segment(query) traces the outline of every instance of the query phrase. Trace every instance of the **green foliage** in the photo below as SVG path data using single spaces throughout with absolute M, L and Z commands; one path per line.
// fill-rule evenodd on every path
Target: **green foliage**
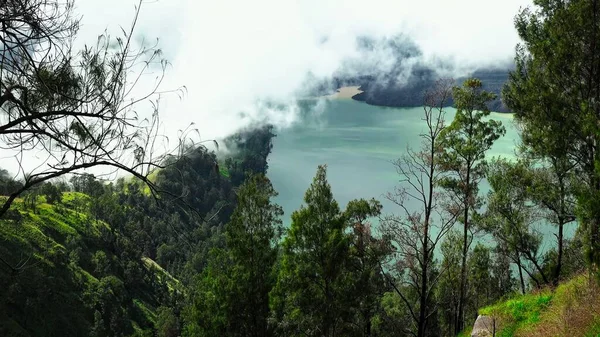
M 74 191 L 60 192 L 66 189 L 64 184 L 47 184 L 18 200 L 0 223 L 0 237 L 4 243 L 0 249 L 3 263 L 0 272 L 0 286 L 7 290 L 2 296 L 0 308 L 1 335 L 51 336 L 106 336 L 168 334 L 179 333 L 183 291 L 196 271 L 207 265 L 208 250 L 225 242 L 219 224 L 230 217 L 227 207 L 233 208 L 236 202 L 233 193 L 233 186 L 225 179 L 213 173 L 214 155 L 199 148 L 195 155 L 178 167 L 169 167 L 156 173 L 156 182 L 181 193 L 184 186 L 195 186 L 186 200 L 206 217 L 211 216 L 213 221 L 199 226 L 194 222 L 197 218 L 171 202 L 158 204 L 146 195 L 139 184 L 127 184 L 123 179 L 114 184 L 102 184 L 91 175 L 76 176 L 72 180 Z M 159 250 L 162 267 L 153 261 Z M 267 289 L 264 293 L 264 307 L 268 306 Z M 11 270 L 8 265 L 19 266 L 19 270 Z M 171 271 L 186 282 L 180 282 Z M 184 185 L 179 174 L 184 174 Z M 246 220 L 241 214 L 238 221 Z
M 472 327 L 470 327 L 466 329 L 458 334 L 457 337 L 471 337 Z
M 257 174 L 266 174 L 268 168 L 267 157 L 270 153 L 272 149 L 272 138 L 275 137 L 272 125 L 267 125 L 250 130 L 243 130 L 229 137 L 224 141 L 225 145 L 234 155 L 234 157 L 225 158 L 225 167 L 221 170 L 221 174 L 230 178 L 232 183 L 237 186 L 243 182 L 247 173 L 251 172 Z
M 159 307 L 157 310 L 157 319 L 156 323 L 157 337 L 175 337 L 179 336 L 179 324 L 178 319 L 173 312 L 172 308 L 166 307 Z
M 57 186 L 51 183 L 46 183 L 42 185 L 41 192 L 46 197 L 46 201 L 50 204 L 54 204 L 61 201 L 62 197 L 62 193 L 61 192 Z
M 400 297 L 396 292 L 386 292 L 380 297 L 382 312 L 376 316 L 377 319 L 374 325 L 374 330 L 378 335 L 385 336 L 412 336 L 412 334 L 407 332 L 407 328 L 413 323 L 408 309 Z
M 479 204 L 477 196 L 479 181 L 484 177 L 486 164 L 485 155 L 496 140 L 505 134 L 505 130 L 501 122 L 486 118 L 491 114 L 487 107 L 487 103 L 495 98 L 494 94 L 482 90 L 482 84 L 480 80 L 474 78 L 465 80 L 462 87 L 454 87 L 453 94 L 457 111 L 452 123 L 441 132 L 441 145 L 444 149 L 440 158 L 445 171 L 450 171 L 450 175 L 441 180 L 440 184 L 446 189 L 452 192 L 458 203 L 469 212 L 474 211 Z
M 0 169 L 0 195 L 6 196 L 11 194 L 15 192 L 23 186 L 22 182 L 16 181 L 13 176 L 10 175 L 8 171 L 4 169 Z
M 224 334 L 228 336 L 272 336 L 272 331 L 268 325 L 267 319 L 269 315 L 269 294 L 275 282 L 272 269 L 277 258 L 278 248 L 277 244 L 282 231 L 280 217 L 283 213 L 278 205 L 272 204 L 271 199 L 277 195 L 268 179 L 262 175 L 254 175 L 239 188 L 237 195 L 237 206 L 225 230 L 226 248 L 213 250 L 207 267 L 201 275 L 194 290 L 193 303 L 186 310 L 186 336 L 220 336 Z
M 382 263 L 390 256 L 392 249 L 388 239 L 373 237 L 371 226 L 367 219 L 380 216 L 382 205 L 375 199 L 368 200 L 361 199 L 350 201 L 347 206 L 344 215 L 352 229 L 349 256 L 348 272 L 352 280 L 352 296 L 348 302 L 352 321 L 356 327 L 353 332 L 358 336 L 383 335 L 387 332 L 394 331 L 388 322 L 382 322 L 382 318 L 385 314 L 381 301 L 383 294 L 390 289 L 381 271 Z
M 441 253 L 443 257 L 441 266 L 446 272 L 441 276 L 437 291 L 437 297 L 440 307 L 440 318 L 444 330 L 442 332 L 443 335 L 453 335 L 456 328 L 458 317 L 458 309 L 460 293 L 460 288 L 461 272 L 460 268 L 462 255 L 462 238 L 461 233 L 457 230 L 451 230 L 445 237 L 441 245 Z
M 70 180 L 71 183 L 75 192 L 79 192 L 87 195 L 93 198 L 98 196 L 102 194 L 104 187 L 102 183 L 97 180 L 93 174 L 89 174 L 85 173 L 85 174 L 73 176 Z
M 326 175 L 326 166 L 319 166 L 315 177 L 304 198 L 305 204 L 292 214 L 292 224 L 283 242 L 281 260 L 277 267 L 277 282 L 270 294 L 271 321 L 277 335 L 296 336 L 369 336 L 375 334 L 386 336 L 396 327 L 382 305 L 381 300 L 384 293 L 389 290 L 381 272 L 383 260 L 389 256 L 391 249 L 388 241 L 374 237 L 367 219 L 379 215 L 382 207 L 378 200 L 350 200 L 345 211 L 341 212 L 337 203 L 334 199 Z
M 467 261 L 468 269 L 468 279 L 467 300 L 465 304 L 465 326 L 472 326 L 477 316 L 478 309 L 495 302 L 507 293 L 511 293 L 512 276 L 510 266 L 503 263 L 501 256 L 494 254 L 491 248 L 478 243 L 470 253 Z M 441 335 L 446 336 L 454 335 L 458 318 L 458 311 L 460 280 L 460 264 L 462 252 L 462 238 L 458 230 L 452 230 L 446 235 L 441 247 L 441 252 L 443 257 L 441 269 L 445 271 L 441 276 L 436 296 L 438 302 L 442 327 Z M 505 286 L 505 278 L 508 278 L 509 286 Z
M 595 0 L 566 1 L 556 0 L 534 1 L 536 7 L 523 9 L 516 18 L 515 25 L 523 43 L 517 47 L 516 67 L 503 91 L 503 96 L 509 107 L 513 110 L 520 125 L 524 145 L 537 155 L 546 158 L 560 158 L 571 165 L 577 177 L 576 189 L 578 221 L 585 230 L 584 242 L 590 266 L 596 269 L 600 261 L 600 170 L 598 172 L 600 135 L 600 106 L 596 102 L 600 94 L 600 46 L 597 42 L 600 31 L 600 7 Z
M 341 333 L 346 311 L 344 300 L 347 296 L 349 280 L 344 271 L 348 256 L 349 236 L 344 233 L 346 224 L 334 199 L 326 177 L 326 166 L 319 166 L 317 173 L 304 198 L 306 204 L 292 214 L 292 223 L 288 234 L 283 243 L 283 256 L 277 282 L 271 296 L 271 306 L 278 330 L 287 335 L 294 336 L 306 335 L 313 336 L 333 336 L 335 331 Z
M 488 208 L 484 217 L 481 221 L 481 225 L 487 232 L 491 233 L 499 244 L 500 251 L 516 264 L 520 275 L 522 288 L 524 289 L 523 270 L 527 269 L 529 274 L 539 273 L 538 277 L 531 276 L 537 287 L 549 283 L 550 279 L 543 270 L 541 266 L 540 246 L 542 241 L 542 234 L 533 226 L 537 219 L 534 208 L 530 207 L 530 200 L 528 196 L 528 188 L 532 183 L 532 172 L 524 162 L 511 162 L 507 160 L 499 159 L 494 161 L 489 170 L 488 179 L 491 189 L 488 196 Z
M 461 268 L 458 287 L 459 291 L 458 302 L 458 308 L 455 333 L 463 329 L 468 276 L 467 259 L 470 241 L 471 225 L 470 220 L 481 206 L 482 198 L 478 196 L 479 188 L 479 182 L 484 178 L 486 165 L 485 155 L 497 139 L 504 135 L 505 129 L 500 121 L 486 120 L 490 113 L 488 103 L 496 98 L 494 94 L 483 90 L 483 84 L 479 79 L 471 78 L 464 81 L 462 87 L 453 87 L 453 97 L 457 111 L 452 123 L 441 132 L 441 142 L 440 146 L 444 149 L 440 155 L 441 166 L 448 174 L 442 178 L 439 183 L 441 187 L 450 192 L 450 200 L 447 207 L 450 213 L 458 215 L 457 219 L 463 223 L 462 251 L 460 264 Z
M 22 203 L 17 203 L 13 206 L 20 210 L 20 220 L 2 220 L 0 228 L 0 236 L 5 243 L 2 247 L 2 260 L 11 265 L 20 266 L 18 270 L 0 269 L 0 283 L 5 290 L 0 312 L 3 320 L 11 323 L 3 325 L 2 335 L 18 335 L 20 330 L 28 336 L 79 336 L 83 335 L 112 336 L 119 331 L 125 334 L 132 331 L 131 321 L 126 320 L 127 312 L 133 312 L 133 296 L 140 296 L 152 306 L 157 301 L 145 293 L 153 276 L 144 272 L 140 275 L 141 288 L 129 288 L 129 284 L 123 281 L 125 275 L 118 269 L 135 261 L 139 266 L 141 261 L 114 258 L 118 250 L 108 249 L 103 241 L 103 233 L 107 228 L 106 224 L 89 220 L 89 216 L 68 208 L 42 204 L 38 205 L 39 212 L 35 214 L 24 209 Z M 142 326 L 152 325 L 141 316 L 134 324 Z
M 479 312 L 482 315 L 487 315 L 499 318 L 502 322 L 502 326 L 497 335 L 503 337 L 513 336 L 518 329 L 529 327 L 539 322 L 541 313 L 549 306 L 553 298 L 552 292 L 546 290 L 541 292 L 522 295 L 516 297 L 501 303 L 481 309 Z

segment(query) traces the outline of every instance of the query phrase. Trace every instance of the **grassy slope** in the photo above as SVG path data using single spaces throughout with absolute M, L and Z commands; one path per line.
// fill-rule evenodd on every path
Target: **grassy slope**
M 586 275 L 580 275 L 562 284 L 554 290 L 546 289 L 523 295 L 519 295 L 480 310 L 480 314 L 496 317 L 500 323 L 500 329 L 495 336 L 501 337 L 520 336 L 566 336 L 571 337 L 586 336 L 600 336 L 600 298 L 599 287 L 594 281 L 590 282 Z M 469 331 L 465 331 L 461 336 L 469 336 Z
M 26 262 L 24 271 L 15 278 L 7 272 L 0 274 L 2 286 L 12 286 L 19 283 L 27 284 L 28 280 L 44 281 L 48 278 L 56 279 L 58 284 L 65 284 L 63 289 L 56 291 L 62 299 L 67 298 L 71 306 L 50 303 L 48 308 L 42 308 L 38 310 L 61 310 L 65 312 L 64 321 L 70 320 L 72 314 L 78 310 L 77 306 L 86 301 L 85 292 L 94 288 L 99 284 L 99 280 L 93 276 L 93 270 L 86 270 L 78 263 L 73 263 L 70 255 L 69 242 L 75 240 L 90 242 L 97 241 L 100 235 L 100 229 L 110 229 L 108 224 L 94 220 L 87 212 L 90 200 L 87 195 L 74 192 L 63 193 L 62 203 L 56 206 L 45 203 L 44 198 L 39 198 L 36 204 L 35 211 L 25 205 L 23 200 L 19 199 L 13 204 L 11 217 L 18 220 L 0 220 L 0 255 L 14 266 L 21 262 Z M 23 336 L 31 335 L 24 328 L 31 330 L 29 324 L 18 323 L 14 318 L 14 307 L 26 308 L 26 304 L 18 302 L 19 296 L 11 298 L 11 291 L 0 294 L 1 304 L 12 303 L 6 308 L 0 308 L 0 335 Z M 146 324 L 155 320 L 155 308 L 143 298 L 134 298 L 133 301 Z M 166 278 L 170 289 L 178 285 L 178 281 L 148 258 L 144 258 L 144 264 L 156 272 L 160 278 Z M 89 245 L 90 251 L 101 251 L 102 247 Z M 131 321 L 134 327 L 140 326 L 143 322 Z M 89 321 L 90 317 L 80 319 Z M 89 327 L 81 326 L 81 330 Z M 60 263 L 60 269 L 55 265 Z M 61 316 L 57 313 L 59 321 Z M 55 287 L 49 284 L 49 288 Z

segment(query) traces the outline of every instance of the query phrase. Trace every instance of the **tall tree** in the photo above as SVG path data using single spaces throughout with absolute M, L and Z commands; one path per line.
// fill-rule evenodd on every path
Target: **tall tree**
M 236 309 L 229 323 L 236 327 L 232 336 L 269 336 L 273 333 L 268 327 L 267 321 L 269 314 L 269 293 L 275 283 L 273 272 L 273 267 L 276 261 L 278 252 L 278 242 L 283 230 L 280 218 L 283 214 L 282 208 L 271 201 L 277 195 L 270 182 L 264 175 L 254 175 L 238 190 L 237 206 L 225 231 L 227 248 L 235 264 L 234 273 L 230 276 L 235 280 L 236 292 L 235 303 L 231 303 L 231 307 Z
M 490 249 L 479 242 L 470 253 L 467 261 L 469 269 L 468 295 L 465 305 L 466 324 L 473 324 L 477 316 L 479 309 L 494 302 L 505 293 L 500 291 L 500 283 L 503 282 L 504 273 L 510 272 L 510 266 L 503 266 L 503 270 L 495 270 Z M 454 336 L 455 326 L 457 322 L 459 298 L 460 294 L 462 247 L 462 233 L 458 230 L 454 229 L 447 234 L 441 246 L 441 251 L 443 255 L 442 268 L 446 272 L 441 277 L 438 292 L 438 296 L 440 303 L 440 318 L 442 322 L 442 336 Z
M 453 121 L 442 133 L 442 142 L 445 150 L 441 156 L 444 169 L 450 173 L 440 184 L 451 193 L 462 211 L 459 221 L 463 223 L 463 233 L 459 303 L 455 334 L 463 330 L 464 326 L 464 312 L 468 278 L 467 271 L 467 256 L 472 239 L 470 235 L 471 229 L 470 217 L 481 205 L 482 198 L 478 197 L 479 183 L 484 177 L 486 161 L 485 154 L 492 146 L 495 141 L 504 134 L 505 130 L 499 121 L 485 119 L 490 115 L 487 104 L 495 99 L 495 94 L 482 90 L 482 82 L 475 78 L 464 80 L 462 87 L 453 87 L 453 97 L 457 111 Z
M 372 321 L 381 311 L 381 300 L 384 293 L 389 287 L 385 287 L 385 280 L 381 272 L 381 265 L 391 252 L 388 241 L 383 238 L 375 238 L 372 233 L 371 225 L 366 219 L 380 215 L 382 207 L 380 203 L 373 199 L 369 201 L 362 199 L 349 201 L 344 215 L 348 220 L 352 230 L 351 238 L 350 259 L 348 271 L 352 276 L 352 308 L 354 312 L 352 320 L 357 327 L 356 336 L 371 336 L 375 334 Z
M 515 61 L 517 65 L 503 91 L 504 100 L 514 113 L 522 128 L 522 137 L 526 146 L 543 156 L 560 156 L 572 164 L 580 184 L 577 190 L 578 220 L 585 230 L 585 247 L 590 268 L 597 271 L 600 260 L 600 172 L 598 168 L 600 161 L 600 84 L 600 0 L 534 0 L 535 8 L 524 8 L 515 19 L 516 29 L 523 42 L 517 46 Z
M 191 335 L 218 336 L 225 334 L 229 336 L 270 336 L 274 333 L 269 327 L 267 320 L 269 315 L 269 294 L 275 282 L 273 267 L 277 259 L 278 249 L 277 243 L 282 231 L 280 216 L 283 214 L 281 207 L 272 203 L 272 198 L 277 195 L 268 179 L 263 175 L 253 175 L 239 189 L 237 195 L 237 206 L 225 228 L 226 249 L 215 249 L 208 267 L 198 285 L 197 295 L 188 311 L 187 319 L 190 323 L 187 333 Z
M 443 172 L 441 165 L 440 154 L 442 150 L 441 134 L 445 127 L 444 120 L 445 112 L 444 108 L 451 94 L 452 80 L 439 80 L 433 89 L 426 93 L 424 99 L 424 116 L 425 132 L 421 133 L 422 144 L 421 151 L 415 151 L 409 148 L 406 155 L 394 162 L 402 184 L 393 191 L 387 194 L 387 199 L 397 205 L 404 214 L 398 215 L 386 215 L 382 222 L 382 229 L 385 236 L 391 240 L 394 248 L 393 261 L 397 261 L 392 268 L 396 277 L 388 276 L 391 284 L 408 309 L 414 326 L 407 328 L 418 337 L 424 337 L 432 332 L 432 317 L 436 312 L 434 300 L 435 286 L 440 278 L 436 277 L 433 253 L 443 237 L 450 229 L 457 215 L 442 211 L 441 205 L 443 198 L 439 190 Z M 406 285 L 417 293 L 417 301 L 412 301 L 406 292 Z
M 345 231 L 347 223 L 341 213 L 338 204 L 333 197 L 330 186 L 326 178 L 326 166 L 319 166 L 315 177 L 304 198 L 306 204 L 292 214 L 292 224 L 283 243 L 283 253 L 277 283 L 271 295 L 271 308 L 278 331 L 287 336 L 324 336 L 329 337 L 345 335 L 344 322 L 348 320 L 349 309 L 345 303 L 348 298 L 351 282 L 346 271 L 349 253 L 350 237 Z
M 480 243 L 477 243 L 469 255 L 468 263 L 469 271 L 469 282 L 468 297 L 470 300 L 466 302 L 465 311 L 466 321 L 471 324 L 476 320 L 479 309 L 494 302 L 497 298 L 494 289 L 494 271 L 492 270 L 491 249 Z

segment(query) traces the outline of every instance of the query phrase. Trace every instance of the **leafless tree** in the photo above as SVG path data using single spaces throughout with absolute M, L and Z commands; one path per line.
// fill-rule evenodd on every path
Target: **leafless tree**
M 0 216 L 6 213 L 15 199 L 25 191 L 50 179 L 98 166 L 127 172 L 148 184 L 154 195 L 158 189 L 148 178 L 149 172 L 160 166 L 166 156 L 187 147 L 180 146 L 189 132 L 182 133 L 180 141 L 170 150 L 158 151 L 159 125 L 158 103 L 161 93 L 183 94 L 184 87 L 171 91 L 160 91 L 167 64 L 156 44 L 135 43 L 134 34 L 142 3 L 137 4 L 132 24 L 128 30 L 122 29 L 122 36 L 113 38 L 105 32 L 92 47 L 86 46 L 80 51 L 74 51 L 73 43 L 78 31 L 80 20 L 74 16 L 73 0 L 0 0 L 0 149 L 11 154 L 19 166 L 19 173 L 24 179 L 22 186 L 9 194 L 0 205 Z M 42 163 L 34 168 L 23 166 L 23 157 L 32 152 L 42 156 Z M 144 118 L 138 116 L 138 109 L 142 108 L 144 102 L 152 117 Z M 139 85 L 151 83 L 147 91 L 140 93 Z
M 404 156 L 394 162 L 397 172 L 401 176 L 400 185 L 385 196 L 401 209 L 401 214 L 385 215 L 382 220 L 382 233 L 392 242 L 395 252 L 389 272 L 385 273 L 392 286 L 405 304 L 414 324 L 407 331 L 417 337 L 424 337 L 427 333 L 427 322 L 436 311 L 435 304 L 432 303 L 435 285 L 443 271 L 435 275 L 433 254 L 444 235 L 450 230 L 456 218 L 459 208 L 454 212 L 448 212 L 442 193 L 437 185 L 444 173 L 440 168 L 438 156 L 441 151 L 439 135 L 445 127 L 445 106 L 450 97 L 453 84 L 453 80 L 443 79 L 436 82 L 435 87 L 424 94 L 424 112 L 425 132 L 420 135 L 422 142 L 420 151 L 415 151 L 409 148 Z M 408 294 L 417 294 L 417 300 Z M 413 208 L 411 202 L 417 204 Z

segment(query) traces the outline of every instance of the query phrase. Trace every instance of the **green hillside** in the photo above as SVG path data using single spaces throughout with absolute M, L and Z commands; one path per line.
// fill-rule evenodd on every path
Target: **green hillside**
M 138 334 L 153 326 L 156 319 L 156 311 L 161 303 L 161 296 L 168 296 L 180 287 L 178 281 L 147 257 L 140 259 L 124 258 L 126 249 L 119 249 L 107 243 L 112 240 L 127 242 L 125 238 L 105 222 L 96 220 L 90 211 L 90 195 L 74 192 L 64 192 L 61 201 L 53 205 L 45 202 L 46 197 L 37 197 L 35 201 L 21 199 L 14 204 L 9 219 L 0 221 L 0 251 L 3 261 L 16 268 L 11 273 L 0 273 L 0 286 L 8 291 L 2 293 L 4 306 L 0 307 L 0 336 L 17 336 L 44 335 L 49 336 L 74 335 L 85 336 L 91 330 L 119 328 L 130 335 Z M 168 290 L 159 291 L 161 287 Z
M 515 336 L 530 337 L 546 336 L 591 337 L 600 336 L 600 297 L 597 283 L 586 275 L 579 275 L 561 284 L 556 289 L 546 288 L 522 295 L 516 295 L 493 305 L 485 307 L 479 310 L 479 314 L 495 318 L 498 326 L 496 337 L 511 337 Z M 468 329 L 460 336 L 470 336 L 472 329 Z
M 223 244 L 222 227 L 228 220 L 235 205 L 235 185 L 229 175 L 235 177 L 237 185 L 245 180 L 246 174 L 266 169 L 266 156 L 270 150 L 270 127 L 243 133 L 244 137 L 229 140 L 229 145 L 240 149 L 216 168 L 217 156 L 203 148 L 193 149 L 188 157 L 168 163 L 164 169 L 154 171 L 151 179 L 163 193 L 157 200 L 150 194 L 147 185 L 128 177 L 111 183 L 102 182 L 89 174 L 72 176 L 68 184 L 59 182 L 47 183 L 31 190 L 15 201 L 0 223 L 0 289 L 6 290 L 0 292 L 0 336 L 176 336 L 180 328 L 180 312 L 185 305 L 186 289 L 206 264 L 209 251 Z M 8 186 L 20 184 L 4 175 L 1 184 Z

